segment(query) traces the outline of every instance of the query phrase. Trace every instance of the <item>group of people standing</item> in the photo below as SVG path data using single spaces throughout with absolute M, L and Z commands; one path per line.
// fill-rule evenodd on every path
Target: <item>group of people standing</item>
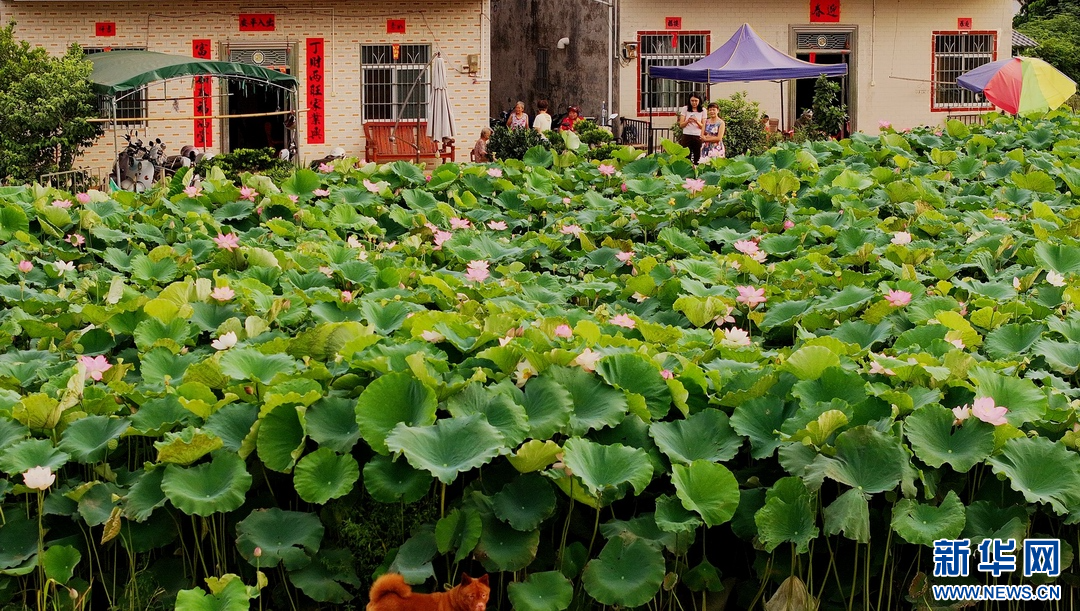
M 678 124 L 682 131 L 680 144 L 690 150 L 691 161 L 696 164 L 700 162 L 701 158 L 724 157 L 726 153 L 723 142 L 726 126 L 725 122 L 719 116 L 719 107 L 717 103 L 711 101 L 703 110 L 700 96 L 692 93 L 689 97 L 686 106 L 680 109 L 678 117 Z
M 542 134 L 547 131 L 552 129 L 552 117 L 548 112 L 550 105 L 547 100 L 539 100 L 537 104 L 538 111 L 532 122 L 531 127 Z M 506 120 L 506 126 L 510 129 L 526 129 L 530 127 L 528 115 L 525 111 L 525 105 L 522 101 L 518 101 Z M 566 115 L 561 121 L 558 127 L 559 131 L 574 131 L 574 125 L 580 117 L 579 110 L 576 106 L 569 106 Z

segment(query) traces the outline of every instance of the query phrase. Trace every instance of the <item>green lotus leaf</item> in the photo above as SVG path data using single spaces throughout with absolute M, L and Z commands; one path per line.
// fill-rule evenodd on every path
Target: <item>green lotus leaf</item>
M 288 511 L 276 508 L 254 510 L 243 520 L 236 524 L 237 539 L 236 544 L 241 554 L 250 564 L 263 570 L 275 567 L 281 562 L 287 570 L 295 570 L 307 566 L 318 551 L 324 535 L 324 528 L 316 515 L 311 513 Z M 261 556 L 256 558 L 253 551 L 258 547 L 261 551 Z
M 627 413 L 628 408 L 625 394 L 603 383 L 599 379 L 580 368 L 552 367 L 545 371 L 545 375 L 549 375 L 570 392 L 573 402 L 573 411 L 570 418 L 569 433 L 576 435 L 581 435 L 591 430 L 617 425 Z
M 139 323 L 132 334 L 139 351 L 146 352 L 157 346 L 164 347 L 177 354 L 191 335 L 197 330 L 185 319 L 174 317 L 166 323 L 154 318 L 148 318 Z
M 343 583 L 357 588 L 361 585 L 351 568 L 353 560 L 351 553 L 346 550 L 331 550 L 323 549 L 313 558 L 311 563 L 302 569 L 289 573 L 289 580 L 308 597 L 319 602 L 341 604 L 353 599 L 353 595 L 341 585 Z
M 1022 437 L 1007 440 L 1001 453 L 988 459 L 995 473 L 1006 476 L 1012 488 L 1023 494 L 1029 503 L 1048 503 L 1055 512 L 1061 515 L 1076 509 L 1080 501 L 1080 467 L 1077 463 L 1075 454 L 1063 445 L 1042 437 L 1031 438 Z
M 1033 350 L 1044 358 L 1051 369 L 1065 375 L 1073 375 L 1080 366 L 1080 344 L 1073 342 L 1058 342 L 1044 339 L 1034 343 Z
M 860 543 L 869 543 L 870 529 L 869 506 L 865 496 L 857 489 L 851 489 L 841 495 L 832 503 L 824 509 L 824 530 L 827 535 L 833 535 L 843 532 L 845 536 Z
M 141 523 L 131 521 L 125 522 L 120 530 L 119 537 L 124 547 L 131 553 L 143 553 L 163 548 L 175 542 L 179 538 L 178 526 L 173 515 L 168 512 L 157 512 L 146 521 Z
M 88 526 L 98 526 L 109 520 L 118 504 L 117 489 L 115 485 L 108 483 L 96 481 L 89 483 L 88 487 L 80 490 L 81 494 L 78 498 L 77 510 L 79 515 Z
M 296 371 L 298 365 L 296 361 L 285 354 L 278 353 L 270 354 L 264 354 L 254 348 L 235 348 L 227 351 L 220 359 L 220 366 L 223 374 L 237 380 L 259 381 L 268 385 L 274 377 L 280 374 L 288 374 Z
M 602 358 L 597 364 L 596 371 L 606 381 L 613 386 L 643 396 L 652 419 L 659 420 L 666 416 L 671 407 L 671 393 L 657 365 L 646 356 L 636 353 L 621 353 Z
M 776 482 L 767 490 L 765 505 L 755 513 L 754 519 L 758 535 L 766 551 L 771 552 L 782 543 L 789 542 L 795 543 L 797 553 L 808 553 L 809 543 L 818 536 L 819 531 L 815 523 L 815 511 L 811 506 L 811 496 L 802 480 L 797 477 L 785 477 Z
M 350 492 L 359 478 L 359 467 L 355 459 L 350 455 L 341 455 L 328 448 L 320 448 L 301 459 L 294 470 L 294 485 L 300 498 L 309 503 L 322 504 L 333 498 L 338 498 Z
M 895 437 L 883 434 L 868 426 L 858 426 L 843 432 L 835 439 L 836 457 L 829 460 L 825 468 L 826 476 L 856 489 L 864 495 L 868 495 L 893 489 L 899 483 L 901 476 L 901 466 L 908 463 L 908 457 Z
M 26 439 L 9 446 L 0 453 L 0 470 L 12 476 L 23 473 L 32 467 L 43 466 L 48 467 L 55 471 L 65 464 L 70 457 L 67 453 L 53 446 L 50 441 L 43 439 Z
M 672 480 L 675 486 L 677 495 L 687 509 L 699 513 L 708 527 L 725 523 L 730 520 L 739 504 L 738 483 L 731 471 L 722 465 L 702 460 L 698 460 L 686 465 L 672 464 Z
M 155 509 L 164 505 L 167 499 L 161 487 L 166 468 L 156 468 L 142 471 L 138 478 L 121 500 L 121 504 L 124 510 L 124 514 L 127 518 L 136 522 L 144 522 L 150 517 Z
M 521 473 L 525 473 L 542 470 L 557 461 L 557 455 L 562 452 L 562 448 L 555 442 L 550 440 L 541 441 L 536 438 L 522 444 L 514 454 L 508 457 L 508 461 Z
M 507 588 L 509 598 L 515 610 L 526 611 L 562 611 L 568 608 L 573 598 L 573 584 L 558 571 L 547 571 L 545 572 L 531 573 L 525 581 L 512 583 Z
M 1064 319 L 1056 318 L 1049 319 L 1047 324 L 1050 330 L 1060 334 L 1072 342 L 1080 342 L 1080 313 L 1074 312 Z
M 411 375 L 406 373 L 391 373 L 379 377 L 366 388 L 358 399 L 355 410 L 360 433 L 366 442 L 378 453 L 386 455 L 389 451 L 386 442 L 387 435 L 400 423 L 410 426 L 427 426 L 435 423 L 435 413 L 438 403 L 434 392 Z
M 483 521 L 480 514 L 468 508 L 454 510 L 448 515 L 437 522 L 435 530 L 436 540 L 439 553 L 445 554 L 452 550 L 456 550 L 453 562 L 460 562 L 467 557 L 476 547 L 480 539 L 483 528 Z
M 876 294 L 873 290 L 853 284 L 845 287 L 840 291 L 823 300 L 814 307 L 815 310 L 819 309 L 835 311 L 839 313 L 843 313 L 849 310 L 857 308 L 862 305 L 871 300 Z
M 75 547 L 64 545 L 55 545 L 45 550 L 41 558 L 41 562 L 47 577 L 62 585 L 67 584 L 73 575 L 75 568 L 81 559 L 81 553 Z
M 157 347 L 142 355 L 140 359 L 139 369 L 143 382 L 160 389 L 168 382 L 174 385 L 184 378 L 188 369 L 200 359 L 200 355 L 194 353 L 184 354 L 176 354 L 163 347 Z
M 691 591 L 698 592 L 708 591 L 711 592 L 721 592 L 724 588 L 720 573 L 718 569 L 706 560 L 702 560 L 702 562 L 684 573 L 681 579 Z
M 261 422 L 257 435 L 257 449 L 259 457 L 267 468 L 281 472 L 289 472 L 303 451 L 306 432 L 302 410 L 304 409 L 291 404 L 284 404 L 276 407 L 261 418 Z
M 957 472 L 964 473 L 987 458 L 994 449 L 994 427 L 971 417 L 961 426 L 954 427 L 955 416 L 952 411 L 938 405 L 934 404 L 919 408 L 909 415 L 905 421 L 905 432 L 915 454 L 922 460 L 932 467 L 940 467 L 944 464 L 950 464 Z
M 613 500 L 611 492 L 626 484 L 633 486 L 635 493 L 640 494 L 653 478 L 653 467 L 645 451 L 620 444 L 603 445 L 581 438 L 568 439 L 564 447 L 564 455 L 563 462 L 586 487 L 591 494 L 602 499 Z
M 356 421 L 355 400 L 341 397 L 325 397 L 309 407 L 306 413 L 307 434 L 321 446 L 342 453 L 349 453 L 360 438 L 360 432 Z
M 658 592 L 665 575 L 665 565 L 662 553 L 656 546 L 631 536 L 619 536 L 608 540 L 599 557 L 589 561 L 583 572 L 582 581 L 588 594 L 601 604 L 625 607 L 637 607 L 648 603 Z
M 376 500 L 383 503 L 391 503 L 402 502 L 406 504 L 414 503 L 424 497 L 430 489 L 433 478 L 428 472 L 412 468 L 405 459 L 395 460 L 387 456 L 377 455 L 365 465 L 363 471 L 363 478 L 365 489 Z
M 985 341 L 985 350 L 991 358 L 1006 360 L 1027 352 L 1046 330 L 1046 326 L 1038 323 L 1029 323 L 1025 324 L 1009 324 L 999 327 L 988 334 Z
M 419 584 L 434 576 L 432 561 L 437 552 L 437 544 L 435 534 L 428 524 L 419 529 L 398 549 L 393 561 L 390 565 L 389 572 L 400 573 L 408 584 Z
M 220 451 L 212 457 L 211 462 L 185 468 L 170 464 L 166 468 L 160 487 L 170 502 L 186 514 L 191 515 L 209 516 L 214 513 L 225 513 L 238 508 L 244 502 L 246 493 L 251 485 L 252 479 L 245 467 L 244 461 L 237 455 Z
M 130 417 L 130 423 L 133 431 L 150 436 L 158 436 L 171 429 L 178 424 L 190 425 L 197 423 L 197 417 L 182 406 L 175 395 L 168 395 L 160 398 L 147 401 L 135 414 Z
M 28 428 L 20 423 L 10 419 L 0 419 L 0 448 L 6 448 L 28 437 L 30 433 Z
M 719 410 L 709 408 L 683 419 L 667 422 L 656 422 L 650 425 L 649 433 L 660 449 L 673 462 L 688 464 L 698 460 L 704 460 L 714 462 L 724 462 L 733 458 L 741 446 L 743 440 L 728 423 L 728 416 Z
M 542 521 L 551 515 L 556 505 L 556 498 L 550 482 L 539 474 L 528 474 L 519 476 L 503 487 L 501 491 L 492 497 L 492 508 L 496 516 L 518 530 L 527 531 L 536 529 Z
M 655 520 L 658 527 L 665 532 L 681 534 L 693 532 L 703 524 L 702 520 L 694 513 L 685 508 L 682 503 L 676 496 L 662 495 L 656 498 Z
M 730 424 L 735 431 L 749 439 L 751 446 L 751 456 L 756 459 L 766 458 L 772 455 L 782 442 L 779 432 L 783 424 L 795 413 L 797 406 L 796 402 L 785 403 L 781 398 L 770 395 L 751 399 L 736 406 L 730 420 Z
M 166 433 L 163 439 L 153 443 L 158 452 L 157 462 L 184 465 L 189 465 L 213 451 L 223 447 L 223 441 L 212 433 L 203 431 L 194 427 L 187 427 L 179 433 Z
M 484 465 L 505 451 L 503 436 L 483 416 L 475 415 L 460 418 L 443 419 L 430 426 L 411 427 L 401 422 L 386 438 L 386 444 L 390 451 L 403 453 L 413 467 L 428 471 L 446 485 L 453 482 L 459 474 Z
M 251 596 L 247 588 L 240 579 L 232 579 L 226 583 L 220 592 L 216 594 L 208 594 L 199 588 L 179 591 L 176 597 L 175 611 L 247 611 L 250 607 Z
M 484 516 L 482 534 L 473 554 L 482 561 L 483 566 L 490 572 L 509 571 L 518 571 L 530 565 L 536 557 L 540 536 L 540 530 L 520 531 L 490 516 Z
M 839 366 L 840 362 L 839 356 L 827 347 L 821 345 L 803 346 L 789 356 L 780 369 L 792 373 L 801 380 L 813 380 L 819 378 L 824 371 L 830 367 Z
M 0 529 L 0 569 L 9 569 L 20 566 L 37 554 L 38 550 L 38 525 L 36 520 L 29 520 L 23 512 L 7 512 L 6 521 Z M 36 567 L 36 561 L 31 567 Z
M 207 418 L 205 424 L 202 428 L 220 438 L 224 448 L 237 453 L 241 448 L 245 439 L 251 432 L 253 426 L 258 420 L 259 410 L 258 406 L 246 403 L 232 403 L 216 411 Z
M 506 445 L 512 447 L 519 445 L 529 433 L 530 427 L 525 408 L 505 394 L 490 387 L 485 387 L 479 384 L 472 384 L 462 392 L 448 399 L 447 406 L 452 416 L 456 418 L 477 414 L 483 416 L 503 437 Z
M 846 401 L 850 405 L 856 405 L 866 398 L 865 388 L 866 382 L 859 374 L 846 371 L 839 367 L 829 367 L 823 371 L 820 377 L 810 380 L 802 380 L 793 386 L 791 393 L 802 402 L 803 406 L 811 406 L 817 403 L 829 403 L 835 399 Z
M 129 421 L 125 418 L 112 418 L 105 416 L 95 415 L 81 418 L 73 422 L 65 429 L 58 447 L 69 454 L 76 461 L 82 463 L 92 463 L 101 461 L 108 453 L 112 444 L 115 448 L 115 442 L 130 426 Z
M 524 405 L 530 429 L 529 434 L 536 440 L 548 439 L 569 424 L 574 408 L 574 400 L 569 391 L 552 377 L 538 376 L 529 380 L 524 388 Z
M 1035 257 L 1042 266 L 1061 274 L 1080 273 L 1080 247 L 1072 246 L 1045 241 L 1038 241 L 1034 248 Z
M 965 522 L 961 537 L 970 539 L 976 544 L 986 538 L 997 539 L 1012 539 L 1021 540 L 1027 536 L 1030 517 L 1024 505 L 1010 505 L 1003 507 L 991 501 L 975 501 L 967 506 L 965 512 Z
M 994 398 L 995 405 L 1007 407 L 1006 420 L 1014 426 L 1019 427 L 1028 422 L 1036 422 L 1044 416 L 1049 406 L 1047 395 L 1031 380 L 1001 374 L 986 367 L 980 367 L 970 370 L 969 375 L 978 388 L 978 396 L 988 396 Z
M 893 508 L 892 527 L 902 538 L 910 543 L 933 548 L 935 539 L 957 539 L 965 527 L 965 508 L 954 491 L 950 490 L 938 506 L 919 503 L 912 499 L 900 499 Z
M 613 519 L 600 525 L 600 531 L 606 539 L 612 539 L 625 534 L 657 545 L 676 555 L 685 555 L 694 541 L 694 536 L 684 536 L 666 531 L 660 528 L 653 513 L 642 513 L 628 520 Z

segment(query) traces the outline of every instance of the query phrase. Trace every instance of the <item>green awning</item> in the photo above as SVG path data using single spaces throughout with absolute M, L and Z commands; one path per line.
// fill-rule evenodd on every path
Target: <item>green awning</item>
M 104 95 L 117 95 L 127 91 L 139 88 L 153 82 L 177 77 L 214 75 L 221 76 L 243 76 L 287 88 L 297 87 L 297 78 L 280 72 L 248 64 L 208 60 L 148 51 L 112 51 L 89 55 L 88 59 L 95 65 L 90 78 L 95 91 Z

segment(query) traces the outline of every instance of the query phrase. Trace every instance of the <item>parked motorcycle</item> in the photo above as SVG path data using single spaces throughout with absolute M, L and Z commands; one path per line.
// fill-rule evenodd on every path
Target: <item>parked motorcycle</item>
M 151 150 L 144 146 L 142 140 L 137 138 L 133 139 L 131 134 L 125 134 L 125 139 L 127 144 L 124 150 L 120 152 L 113 169 L 112 175 L 121 189 L 130 191 L 143 192 L 151 188 L 157 175 L 157 167 L 151 157 Z M 155 155 L 160 155 L 161 147 L 154 145 Z

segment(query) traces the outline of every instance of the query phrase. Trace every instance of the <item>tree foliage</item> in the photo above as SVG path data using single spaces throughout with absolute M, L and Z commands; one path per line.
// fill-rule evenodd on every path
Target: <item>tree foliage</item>
M 44 173 L 70 169 L 82 148 L 92 143 L 102 133 L 102 128 L 85 120 L 96 114 L 96 96 L 91 89 L 89 77 L 93 67 L 76 44 L 71 46 L 63 57 L 51 57 L 46 50 L 15 39 L 15 22 L 0 30 L 0 118 L 0 179 L 33 179 Z
M 1041 58 L 1054 66 L 1074 80 L 1080 80 L 1080 6 L 1070 6 L 1052 13 L 1039 15 L 1035 14 L 1029 16 L 1017 25 L 1017 30 L 1034 39 L 1039 43 L 1036 47 L 1026 50 L 1024 54 Z

